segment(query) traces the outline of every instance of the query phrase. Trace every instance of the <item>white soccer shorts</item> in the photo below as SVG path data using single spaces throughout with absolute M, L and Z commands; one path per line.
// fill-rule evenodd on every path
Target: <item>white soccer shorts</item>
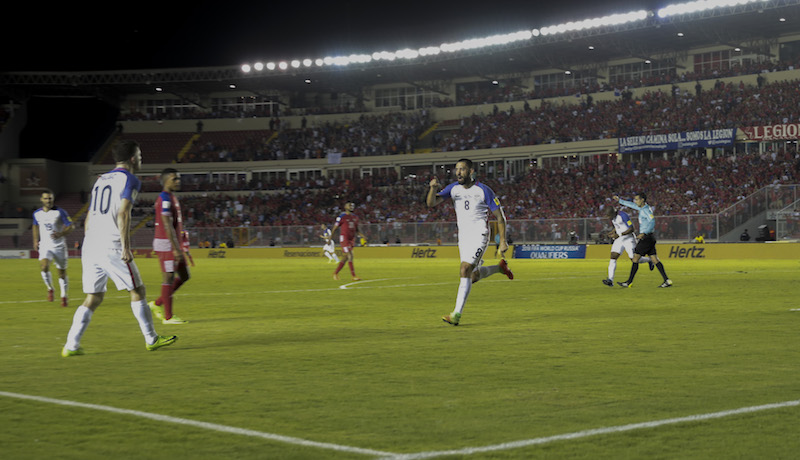
M 459 233 L 458 240 L 459 254 L 462 262 L 465 262 L 477 267 L 479 265 L 488 245 L 489 235 L 488 233 L 468 234 Z
M 143 285 L 142 278 L 134 261 L 127 263 L 123 262 L 121 258 L 122 253 L 121 249 L 88 249 L 84 247 L 82 258 L 83 275 L 82 280 L 84 293 L 90 294 L 106 292 L 108 280 L 112 279 L 118 290 L 126 290 L 131 291 Z
M 62 270 L 67 269 L 68 265 L 68 253 L 67 248 L 63 246 L 59 248 L 44 248 L 40 246 L 39 251 L 39 260 L 47 259 L 52 260 L 54 264 L 57 268 Z
M 623 248 L 627 253 L 630 259 L 634 258 L 633 257 L 634 251 L 637 242 L 636 238 L 631 234 L 616 238 L 612 244 L 611 252 L 622 254 Z

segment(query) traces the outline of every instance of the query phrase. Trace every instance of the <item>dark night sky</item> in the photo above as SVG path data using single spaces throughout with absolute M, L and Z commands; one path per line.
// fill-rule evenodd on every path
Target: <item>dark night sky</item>
M 420 47 L 540 27 L 640 9 L 652 9 L 663 6 L 666 2 L 618 0 L 600 2 L 587 0 L 537 1 L 442 2 L 413 0 L 394 2 L 353 0 L 308 3 L 295 1 L 273 2 L 215 2 L 199 0 L 187 6 L 164 6 L 159 9 L 152 3 L 133 9 L 126 7 L 100 17 L 89 9 L 78 9 L 68 2 L 45 7 L 34 2 L 16 2 L 3 24 L 7 44 L 0 59 L 0 71 L 77 71 L 196 67 L 239 65 L 245 62 L 321 57 Z M 85 161 L 114 124 L 114 109 L 93 100 L 33 99 L 29 106 L 29 121 L 20 141 L 22 157 L 58 159 L 64 161 Z
M 443 2 L 411 0 L 395 2 L 352 0 L 324 2 L 215 2 L 199 0 L 186 7 L 169 6 L 158 10 L 152 3 L 134 10 L 125 8 L 119 13 L 98 17 L 88 9 L 79 11 L 68 3 L 45 7 L 34 2 L 12 7 L 13 19 L 4 18 L 5 35 L 11 45 L 21 42 L 24 46 L 7 46 L 0 61 L 0 70 L 46 70 L 51 71 L 100 70 L 235 65 L 248 61 L 285 59 L 308 55 L 313 58 L 334 55 L 436 45 L 447 42 L 550 25 L 643 8 L 652 9 L 668 2 L 620 0 L 598 1 L 579 0 L 531 1 Z

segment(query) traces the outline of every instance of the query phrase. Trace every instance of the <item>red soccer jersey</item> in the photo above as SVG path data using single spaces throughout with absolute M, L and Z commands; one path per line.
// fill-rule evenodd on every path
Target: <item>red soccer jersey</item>
M 169 192 L 162 191 L 156 200 L 154 207 L 155 209 L 155 231 L 153 247 L 155 251 L 168 252 L 173 250 L 169 235 L 162 221 L 162 215 L 172 216 L 173 222 L 173 226 L 180 242 L 182 238 L 183 230 L 182 214 L 177 196 Z
M 340 241 L 353 240 L 358 232 L 358 226 L 359 218 L 354 214 L 350 214 L 342 213 L 336 220 L 336 224 L 338 224 L 340 228 Z

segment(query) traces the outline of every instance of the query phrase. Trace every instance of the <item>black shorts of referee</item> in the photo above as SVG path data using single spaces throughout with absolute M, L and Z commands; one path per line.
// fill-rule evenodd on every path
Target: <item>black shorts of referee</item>
M 643 256 L 657 255 L 656 248 L 656 240 L 653 233 L 645 233 L 643 238 L 639 240 L 634 250 L 634 253 Z

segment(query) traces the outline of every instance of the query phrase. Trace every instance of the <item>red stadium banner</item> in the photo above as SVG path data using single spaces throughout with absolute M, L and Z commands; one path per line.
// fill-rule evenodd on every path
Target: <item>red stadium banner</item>
M 773 140 L 795 140 L 800 138 L 800 123 L 796 123 L 792 124 L 785 124 L 765 126 L 746 127 L 740 128 L 750 140 L 768 141 Z

